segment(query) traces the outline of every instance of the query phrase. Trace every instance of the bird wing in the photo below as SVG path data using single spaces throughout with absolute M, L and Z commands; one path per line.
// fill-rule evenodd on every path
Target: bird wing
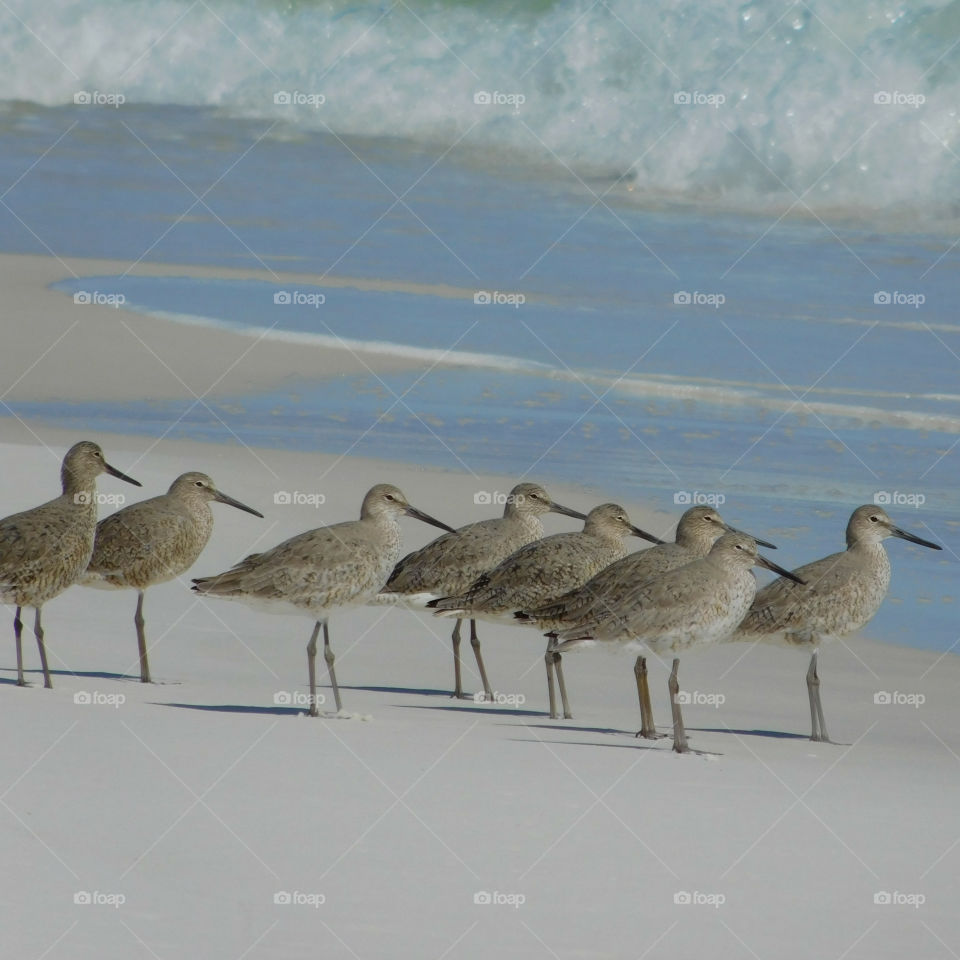
M 382 572 L 384 555 L 383 544 L 377 542 L 358 521 L 350 521 L 305 532 L 261 553 L 252 554 L 221 575 L 194 580 L 199 592 L 219 596 L 256 599 L 266 601 L 281 600 L 296 605 L 322 608 L 348 604 L 359 596 L 381 588 L 386 575 Z

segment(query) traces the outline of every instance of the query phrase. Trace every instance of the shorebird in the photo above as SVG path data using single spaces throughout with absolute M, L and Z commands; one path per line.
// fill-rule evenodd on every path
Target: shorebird
M 647 581 L 707 555 L 717 539 L 725 533 L 743 533 L 725 522 L 714 507 L 698 504 L 684 512 L 678 523 L 674 542 L 663 543 L 631 554 L 607 566 L 581 587 L 567 593 L 548 604 L 529 610 L 517 612 L 515 616 L 522 621 L 534 621 L 549 637 L 564 629 L 588 622 L 607 613 L 627 591 Z M 646 657 L 642 654 L 637 657 L 634 669 L 641 712 L 641 729 L 638 735 L 650 739 L 657 738 L 649 690 Z M 561 655 L 554 650 L 554 667 L 560 687 L 564 717 L 571 716 L 563 680 Z M 759 546 L 777 549 L 772 543 L 754 537 Z
M 209 503 L 214 500 L 262 518 L 262 514 L 218 490 L 210 476 L 199 472 L 187 472 L 178 477 L 164 495 L 127 506 L 104 519 L 97 525 L 93 553 L 85 573 L 80 579 L 81 585 L 105 588 L 132 588 L 137 590 L 138 597 L 134 621 L 137 635 L 141 683 L 151 682 L 143 615 L 144 594 L 147 588 L 179 576 L 192 566 L 209 541 L 213 528 L 213 515 Z
M 218 576 L 194 579 L 194 591 L 206 596 L 234 599 L 259 610 L 310 616 L 315 622 L 307 648 L 311 716 L 318 716 L 315 667 L 318 634 L 322 626 L 324 638 L 324 655 L 338 713 L 343 709 L 334 667 L 335 658 L 329 640 L 328 618 L 336 610 L 368 603 L 382 589 L 399 557 L 401 544 L 399 517 L 406 515 L 448 531 L 454 529 L 410 505 L 400 489 L 389 484 L 377 484 L 364 496 L 359 519 L 306 531 L 262 553 L 253 554 Z
M 801 586 L 793 578 L 776 580 L 758 592 L 745 618 L 731 640 L 755 640 L 812 651 L 806 678 L 811 718 L 811 741 L 830 742 L 824 720 L 820 696 L 820 682 L 817 669 L 818 649 L 822 641 L 844 637 L 862 628 L 873 618 L 885 598 L 890 582 L 890 563 L 882 541 L 894 536 L 939 551 L 940 546 L 897 527 L 880 506 L 863 504 L 852 513 L 846 529 L 847 549 L 797 568 L 792 572 L 804 582 Z
M 589 511 L 581 532 L 556 534 L 528 544 L 511 555 L 494 568 L 477 579 L 470 589 L 459 595 L 430 601 L 426 606 L 436 609 L 438 616 L 455 616 L 517 623 L 513 616 L 516 611 L 537 606 L 584 583 L 600 570 L 626 554 L 625 537 L 633 535 L 660 545 L 663 541 L 633 525 L 624 507 L 608 502 Z M 547 668 L 551 715 L 555 713 L 551 653 L 548 647 Z
M 723 641 L 734 631 L 753 601 L 757 584 L 750 568 L 757 564 L 793 580 L 797 577 L 759 554 L 755 539 L 740 533 L 725 533 L 714 544 L 706 556 L 628 590 L 604 612 L 582 624 L 559 632 L 559 650 L 597 642 L 615 642 L 627 647 L 643 646 L 655 653 L 678 652 L 694 646 Z M 673 749 L 681 754 L 689 750 L 677 695 L 679 658 L 674 656 L 669 684 L 673 724 Z
M 491 570 L 517 550 L 543 537 L 542 515 L 550 511 L 585 521 L 584 514 L 556 503 L 540 485 L 521 482 L 510 491 L 502 516 L 469 524 L 442 536 L 400 560 L 377 598 L 378 602 L 397 602 L 422 609 L 430 600 L 464 593 L 481 575 Z M 494 695 L 489 683 L 482 658 L 475 618 L 470 618 L 470 639 L 487 701 L 491 701 Z M 452 635 L 455 676 L 454 698 L 463 699 L 460 651 L 462 618 L 457 618 Z
M 41 621 L 41 606 L 78 580 L 85 569 L 92 553 L 97 519 L 96 477 L 105 472 L 138 487 L 142 484 L 107 463 L 100 445 L 90 441 L 81 441 L 72 446 L 65 456 L 61 468 L 62 495 L 35 508 L 0 519 L 0 601 L 16 605 L 14 624 L 16 647 L 18 685 L 26 686 L 23 665 L 21 608 L 29 605 L 35 609 L 34 632 L 37 641 L 46 688 L 52 688 Z

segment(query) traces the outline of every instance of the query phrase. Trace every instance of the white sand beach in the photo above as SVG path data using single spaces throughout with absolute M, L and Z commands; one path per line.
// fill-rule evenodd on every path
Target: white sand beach
M 676 757 L 668 739 L 652 743 L 633 738 L 639 723 L 631 657 L 586 651 L 564 657 L 575 720 L 547 719 L 542 639 L 529 630 L 480 625 L 486 664 L 501 704 L 451 701 L 450 622 L 395 608 L 365 608 L 332 618 L 331 630 L 345 706 L 355 719 L 308 719 L 291 701 L 306 691 L 307 619 L 256 614 L 237 604 L 199 600 L 177 581 L 148 591 L 145 611 L 155 685 L 137 683 L 133 593 L 71 588 L 43 610 L 55 690 L 41 689 L 33 637 L 25 641 L 31 688 L 16 688 L 10 610 L 0 633 L 0 710 L 8 735 L 3 792 L 5 864 L 0 894 L 12 918 L 4 937 L 9 956 L 286 958 L 323 956 L 681 957 L 940 956 L 959 930 L 953 898 L 960 847 L 955 795 L 960 779 L 960 724 L 955 707 L 960 665 L 954 656 L 881 645 L 866 636 L 827 649 L 821 659 L 824 704 L 835 745 L 809 743 L 803 656 L 733 644 L 683 657 L 680 685 L 694 697 L 685 714 L 695 755 Z M 414 503 L 455 525 L 492 512 L 473 503 L 474 492 L 508 490 L 510 478 L 465 476 L 395 464 L 129 437 L 97 436 L 112 463 L 144 482 L 143 497 L 159 493 L 183 469 L 204 469 L 227 492 L 264 512 L 265 521 L 217 505 L 214 538 L 192 573 L 208 574 L 302 529 L 355 516 L 363 491 L 376 480 L 396 482 Z M 57 493 L 57 458 L 76 436 L 0 420 L 4 510 L 11 513 Z M 655 715 L 665 733 L 668 717 L 665 664 L 651 661 Z M 628 502 L 634 522 L 666 535 L 671 519 Z M 278 490 L 324 495 L 323 506 L 273 504 Z M 557 488 L 555 495 L 584 510 L 599 500 L 597 491 Z M 405 519 L 405 547 L 426 543 L 434 531 Z M 131 495 L 127 486 L 104 476 L 99 491 Z M 465 645 L 465 684 L 477 689 L 469 647 Z M 550 515 L 547 530 L 570 529 L 570 520 Z

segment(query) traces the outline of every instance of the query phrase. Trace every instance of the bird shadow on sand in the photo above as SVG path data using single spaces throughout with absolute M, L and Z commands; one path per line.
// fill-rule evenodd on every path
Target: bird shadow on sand
M 508 707 L 497 708 L 493 705 L 478 704 L 474 706 L 472 700 L 459 700 L 447 705 L 433 705 L 427 706 L 412 704 L 397 704 L 396 706 L 402 709 L 427 710 L 457 713 L 496 716 L 523 717 L 524 716 L 539 717 L 543 715 L 541 711 L 524 710 Z
M 140 675 L 119 673 L 104 671 L 81 671 L 55 670 L 50 671 L 52 677 L 105 680 L 140 683 Z M 26 670 L 25 675 L 28 687 L 36 686 L 43 687 L 43 675 L 41 670 Z M 13 676 L 7 677 L 0 676 L 0 684 L 11 684 L 16 685 L 16 670 L 14 668 L 7 671 Z M 154 686 L 179 685 L 183 681 L 173 680 L 161 680 L 151 682 Z
M 412 695 L 435 697 L 445 697 L 450 698 L 451 694 L 449 690 L 442 690 L 423 688 L 417 688 L 397 686 L 357 685 L 348 685 L 340 684 L 340 690 L 351 690 L 380 693 Z
M 809 740 L 807 735 L 789 732 L 758 729 L 737 729 L 725 727 L 717 728 L 705 728 L 687 727 L 688 732 L 696 732 L 714 733 L 741 736 L 761 737 L 779 739 Z
M 306 707 L 294 706 L 272 705 L 226 704 L 201 704 L 153 701 L 152 704 L 171 708 L 193 710 L 204 712 L 227 713 L 254 715 L 264 715 L 287 716 L 305 715 L 307 711 Z

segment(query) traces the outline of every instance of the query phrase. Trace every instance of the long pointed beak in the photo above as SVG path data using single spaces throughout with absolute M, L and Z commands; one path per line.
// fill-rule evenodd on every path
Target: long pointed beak
M 262 513 L 217 490 L 214 492 L 214 500 L 221 503 L 228 505 L 261 518 L 265 517 Z
M 665 541 L 633 525 L 630 526 L 630 531 L 632 535 L 648 541 L 656 545 L 662 545 Z
M 893 536 L 936 550 L 940 550 L 943 548 L 930 541 L 923 539 L 900 528 L 891 525 L 890 529 Z
M 140 482 L 125 474 L 109 464 L 105 463 L 105 469 L 108 474 L 136 486 L 141 487 L 142 485 Z
M 750 536 L 759 546 L 771 549 L 777 549 L 776 545 L 767 541 L 763 540 L 741 530 L 724 523 L 723 527 L 726 532 Z
M 454 528 L 436 519 L 412 506 L 408 505 L 405 510 L 406 515 L 449 532 L 456 532 Z
M 806 582 L 791 572 L 780 566 L 762 555 L 757 555 L 756 564 L 798 584 L 805 586 Z
M 551 505 L 548 512 L 552 512 L 564 515 L 583 521 L 586 519 L 586 515 L 580 512 L 557 503 L 551 500 Z

